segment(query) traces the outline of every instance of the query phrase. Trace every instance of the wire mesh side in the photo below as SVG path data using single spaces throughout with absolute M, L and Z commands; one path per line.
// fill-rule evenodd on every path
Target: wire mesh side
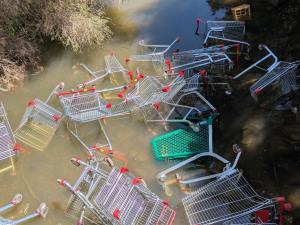
M 207 30 L 212 32 L 208 35 L 212 38 L 216 37 L 217 38 L 223 38 L 237 40 L 242 40 L 245 33 L 245 23 L 241 21 L 207 21 Z
M 15 133 L 16 138 L 29 146 L 39 150 L 43 150 L 47 147 L 56 131 L 60 123 L 61 119 L 62 113 L 58 111 L 52 107 L 38 99 L 35 99 L 26 109 L 24 114 L 21 120 L 21 122 Z
M 70 96 L 62 96 L 60 97 L 60 101 L 64 109 L 64 111 L 68 117 L 72 120 L 80 122 L 87 122 L 96 120 L 102 117 L 107 115 L 109 110 L 105 107 L 105 103 L 101 100 L 98 94 L 99 93 L 88 93 L 86 94 L 81 94 Z
M 284 62 L 280 62 L 273 70 L 267 73 L 257 81 L 250 87 L 250 92 L 253 99 L 259 103 L 264 105 L 271 104 L 279 98 L 297 89 L 297 65 L 290 63 Z
M 168 84 L 163 85 L 165 84 L 162 83 L 156 78 L 152 76 L 147 76 L 138 84 L 136 86 L 128 95 L 128 100 L 132 100 L 133 101 L 140 107 L 146 106 L 159 102 L 167 101 L 173 98 L 182 88 L 185 84 L 185 80 L 180 78 L 178 78 L 174 80 Z
M 96 163 L 91 165 L 94 169 L 98 169 L 99 173 L 96 173 L 88 167 L 85 168 L 77 180 L 72 188 L 73 190 L 80 191 L 81 195 L 85 196 L 87 202 L 83 201 L 81 197 L 76 192 L 72 194 L 68 202 L 67 207 L 65 211 L 66 215 L 73 219 L 78 220 L 78 219 L 84 209 L 84 220 L 94 224 L 103 224 L 103 217 L 100 216 L 94 208 L 89 201 L 93 195 L 97 186 L 104 183 L 109 173 L 107 168 L 101 168 L 105 165 L 101 163 L 100 164 Z
M 218 52 L 220 53 L 214 53 L 188 54 L 190 53 L 184 54 L 179 54 L 174 56 L 172 67 L 172 72 L 176 74 L 180 72 L 180 71 L 184 71 L 188 73 L 193 70 L 197 70 L 204 69 L 208 71 L 215 72 L 215 73 L 220 71 L 223 72 L 228 70 L 231 69 L 231 60 L 226 53 L 222 52 Z M 166 72 L 169 69 L 165 68 Z
M 110 55 L 106 55 L 104 58 L 106 66 L 107 71 L 111 74 L 114 73 L 122 72 L 126 72 L 126 70 L 119 61 L 116 57 L 116 56 L 112 54 Z
M 259 196 L 253 189 L 246 180 L 239 172 L 235 172 L 235 173 L 212 182 L 200 188 L 182 200 L 190 224 L 213 224 L 218 223 L 254 212 L 272 203 L 272 201 Z
M 0 161 L 13 156 L 15 155 L 14 146 L 16 142 L 8 120 L 7 117 L 3 104 L 0 101 Z

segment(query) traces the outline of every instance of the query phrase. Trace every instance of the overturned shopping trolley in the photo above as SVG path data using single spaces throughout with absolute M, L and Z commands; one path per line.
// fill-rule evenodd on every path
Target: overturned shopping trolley
M 81 123 L 84 123 L 97 120 L 103 118 L 109 118 L 131 114 L 142 114 L 142 116 L 146 122 L 175 122 L 186 123 L 191 126 L 195 125 L 190 120 L 192 116 L 196 114 L 202 116 L 209 114 L 215 111 L 215 109 L 199 92 L 195 91 L 187 93 L 180 93 L 181 90 L 186 84 L 184 77 L 178 76 L 170 81 L 172 82 L 163 83 L 153 76 L 147 76 L 136 84 L 129 93 L 119 92 L 118 96 L 124 99 L 113 104 L 100 97 L 100 94 L 109 92 L 113 92 L 119 89 L 123 90 L 125 87 L 118 87 L 111 89 L 106 89 L 97 91 L 94 89 L 89 89 L 87 93 L 74 95 L 73 92 L 69 92 L 59 93 L 61 102 L 64 108 L 66 114 L 70 120 Z M 197 107 L 190 105 L 183 104 L 181 101 L 184 97 L 192 95 L 198 99 L 199 103 Z
M 197 191 L 193 192 L 182 200 L 187 216 L 191 225 L 197 224 L 202 225 L 221 224 L 231 219 L 240 217 L 244 215 L 248 215 L 259 210 L 269 207 L 273 204 L 273 200 L 264 198 L 256 193 L 240 172 L 237 171 L 231 174 L 223 176 L 212 182 L 211 182 L 204 186 L 200 187 Z
M 0 216 L 0 225 L 15 225 L 20 224 L 24 222 L 26 222 L 32 219 L 37 217 L 41 217 L 45 218 L 48 211 L 48 208 L 45 203 L 41 203 L 40 205 L 34 213 L 30 214 L 18 219 L 7 219 Z M 13 208 L 16 206 L 21 203 L 22 199 L 23 198 L 21 194 L 16 194 L 11 201 L 7 204 L 1 207 L 0 208 L 0 213 L 12 208 Z
M 167 225 L 171 225 L 175 217 L 175 212 L 169 207 L 168 203 L 162 200 L 148 189 L 143 181 L 140 177 L 135 177 L 125 168 L 120 168 L 113 167 L 108 171 L 103 171 L 103 167 L 95 162 L 91 165 L 83 162 L 77 159 L 73 159 L 74 164 L 79 165 L 84 165 L 85 168 L 81 176 L 74 186 L 63 180 L 57 180 L 60 184 L 67 187 L 73 194 L 69 202 L 67 210 L 68 215 L 79 219 L 79 225 L 86 221 L 91 221 L 96 224 L 106 224 L 131 225 L 135 224 L 152 225 L 156 224 Z
M 162 135 L 160 135 L 151 140 L 151 144 L 154 156 L 158 160 L 167 160 L 174 159 L 187 158 L 204 151 L 207 151 L 208 147 L 208 130 L 206 124 L 199 128 L 199 132 L 195 132 L 184 129 L 178 129 L 167 133 Z
M 17 149 L 16 148 L 16 141 L 13 133 L 10 126 L 3 104 L 0 101 L 0 162 L 9 158 L 11 159 L 11 161 L 10 165 L 4 168 L 0 168 L 0 172 L 7 171 L 5 170 L 13 169 L 14 171 L 14 166 L 11 156 L 12 158 L 15 154 Z
M 89 157 L 96 157 L 104 155 L 111 155 L 113 154 L 111 142 L 110 141 L 104 126 L 103 122 L 98 115 L 99 114 L 95 115 L 95 111 L 99 110 L 99 103 L 101 103 L 99 95 L 95 91 L 95 87 L 90 88 L 81 89 L 74 91 L 68 91 L 57 93 L 64 108 L 66 116 L 66 125 L 68 130 L 71 134 L 85 149 Z
M 91 84 L 108 76 L 112 79 L 111 75 L 115 74 L 116 73 L 120 73 L 124 75 L 125 72 L 127 71 L 121 64 L 114 54 L 109 54 L 111 55 L 106 55 L 104 58 L 106 66 L 107 67 L 103 70 L 94 71 L 88 67 L 84 64 L 80 64 L 92 77 L 93 78 L 83 83 L 82 86 L 85 86 Z M 122 77 L 125 79 L 125 76 Z
M 278 63 L 278 59 L 276 55 L 265 45 L 264 44 L 260 44 L 258 47 L 259 50 L 264 50 L 268 53 L 265 55 L 253 64 L 248 67 L 244 70 L 240 72 L 240 73 L 233 77 L 233 79 L 237 79 L 244 75 L 251 70 L 255 68 L 263 71 L 268 72 L 272 71 L 276 66 Z
M 207 21 L 207 34 L 204 41 L 204 44 L 207 44 L 209 40 L 217 41 L 241 44 L 242 46 L 246 46 L 248 50 L 250 46 L 250 44 L 244 41 L 243 41 L 245 33 L 245 22 L 241 21 Z
M 234 77 L 235 80 L 240 77 L 253 68 L 257 68 L 266 72 L 267 73 L 261 77 L 250 87 L 250 91 L 252 98 L 262 106 L 276 106 L 275 109 L 279 109 L 283 107 L 285 103 L 289 102 L 290 98 L 289 94 L 291 94 L 297 90 L 300 86 L 298 82 L 297 83 L 299 69 L 298 69 L 300 62 L 288 62 L 278 61 L 276 56 L 268 47 L 264 45 L 260 45 L 259 48 L 267 50 L 268 54 L 246 69 L 239 74 Z M 272 63 L 265 68 L 263 67 L 259 65 L 265 63 L 269 64 L 270 59 Z
M 177 182 L 181 185 L 193 186 L 197 186 L 197 183 L 204 181 L 222 177 L 233 173 L 237 170 L 236 167 L 239 160 L 241 154 L 241 150 L 238 145 L 233 145 L 233 151 L 237 154 L 233 164 L 229 161 L 220 155 L 214 152 L 213 147 L 212 124 L 212 118 L 210 118 L 206 121 L 202 121 L 199 132 L 200 132 L 200 136 L 206 137 L 208 139 L 205 141 L 203 141 L 205 148 L 207 144 L 207 149 L 201 149 L 202 152 L 195 155 L 159 173 L 157 176 L 158 181 L 164 185 L 164 183 L 168 178 L 168 176 L 176 171 L 185 167 L 186 166 L 191 164 L 197 160 L 204 158 L 208 159 L 209 157 L 214 159 L 224 164 L 223 171 L 216 173 L 204 176 L 200 176 L 184 179 L 177 172 L 175 175 Z M 188 148 L 190 146 L 184 146 Z M 183 151 L 188 151 L 188 149 L 187 149 Z
M 133 61 L 152 61 L 155 67 L 159 73 L 163 72 L 163 71 L 169 75 L 173 73 L 178 73 L 179 71 L 183 71 L 188 72 L 192 69 L 206 69 L 212 71 L 223 71 L 232 69 L 233 64 L 232 60 L 228 57 L 227 53 L 233 48 L 235 48 L 235 45 L 230 45 L 226 46 L 222 45 L 218 45 L 209 47 L 205 48 L 183 51 L 176 51 L 169 55 L 164 54 L 160 53 L 155 53 L 148 55 L 134 55 L 129 57 Z
M 287 214 L 292 210 L 291 204 L 287 202 L 286 201 L 284 197 L 277 197 L 274 199 L 272 199 L 272 203 L 267 207 L 266 208 L 262 208 L 254 212 L 252 211 L 251 213 L 235 218 L 225 222 L 224 225 L 260 225 L 258 224 L 265 225 L 281 225 L 285 224 Z
M 55 133 L 60 123 L 61 119 L 62 113 L 57 110 L 48 104 L 52 96 L 56 94 L 60 90 L 63 88 L 64 84 L 60 82 L 53 90 L 50 94 L 45 102 L 38 99 L 31 100 L 29 101 L 25 112 L 21 120 L 20 124 L 16 130 L 15 133 L 16 138 L 24 143 L 29 146 L 42 151 L 47 147 Z
M 167 45 L 156 45 L 146 44 L 143 40 L 139 41 L 139 45 L 144 49 L 143 54 L 139 55 L 131 55 L 129 58 L 130 61 L 148 62 L 152 62 L 156 70 L 160 71 L 169 51 L 175 44 L 179 42 L 179 38 L 176 38 L 171 44 Z
M 177 73 L 181 71 L 186 71 L 184 72 L 191 73 L 189 72 L 196 69 L 201 70 L 199 69 L 204 69 L 211 72 L 224 72 L 229 70 L 232 69 L 233 63 L 232 61 L 227 54 L 223 52 L 209 53 L 199 53 L 199 54 L 188 52 L 190 51 L 184 51 L 186 52 L 182 52 L 174 54 L 172 62 L 171 61 L 167 59 L 165 63 L 164 71 L 166 71 L 168 75 L 173 73 Z

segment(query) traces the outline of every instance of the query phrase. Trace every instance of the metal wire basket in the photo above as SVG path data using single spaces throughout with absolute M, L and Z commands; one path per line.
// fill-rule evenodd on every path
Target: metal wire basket
M 4 160 L 15 155 L 15 147 L 16 141 L 14 135 L 12 131 L 6 114 L 5 109 L 2 103 L 0 101 L 0 161 Z
M 48 210 L 48 208 L 45 203 L 41 203 L 34 213 L 30 214 L 18 219 L 7 219 L 0 216 L 0 225 L 15 225 L 23 223 L 38 217 L 42 217 L 45 218 L 47 214 Z M 13 208 L 18 205 L 22 202 L 23 196 L 20 194 L 16 194 L 9 203 L 1 207 L 0 208 L 0 213 L 5 212 L 5 211 Z
M 209 147 L 208 138 L 208 125 L 202 125 L 199 132 L 196 132 L 180 129 L 158 136 L 151 140 L 151 144 L 154 156 L 158 160 L 173 159 L 186 158 L 202 152 L 206 152 Z
M 182 201 L 190 224 L 208 225 L 209 224 L 219 224 L 230 219 L 236 218 L 246 214 L 249 214 L 272 204 L 272 200 L 264 198 L 257 194 L 239 171 L 230 175 L 222 177 L 200 188 L 183 199 Z

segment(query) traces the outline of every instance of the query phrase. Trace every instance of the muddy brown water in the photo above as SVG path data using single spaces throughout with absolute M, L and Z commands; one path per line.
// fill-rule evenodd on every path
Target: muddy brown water
M 66 51 L 59 53 L 53 53 L 43 73 L 29 77 L 23 86 L 9 93 L 0 93 L 0 100 L 4 103 L 12 128 L 16 129 L 23 114 L 28 101 L 36 97 L 42 100 L 46 99 L 51 90 L 58 82 L 63 81 L 66 85 L 65 89 L 69 89 L 89 78 L 87 74 L 74 66 L 79 60 L 95 68 L 104 68 L 103 56 L 113 51 L 123 64 L 125 58 L 136 50 L 134 42 L 141 38 L 154 43 L 171 43 L 177 35 L 182 38 L 177 48 L 187 49 L 200 47 L 203 37 L 204 27 L 200 27 L 203 35 L 199 37 L 194 35 L 194 18 L 200 15 L 203 20 L 214 19 L 221 19 L 225 14 L 224 9 L 218 10 L 213 14 L 209 5 L 204 1 L 148 0 L 133 4 L 127 14 L 138 24 L 139 32 L 135 38 L 128 40 L 118 37 L 111 43 L 100 49 L 94 50 L 83 56 L 76 57 Z M 296 148 L 299 143 L 299 138 L 291 144 L 291 134 L 295 131 L 286 129 L 284 139 L 281 127 L 292 126 L 299 126 L 299 119 L 292 115 L 271 113 L 255 106 L 241 82 L 236 85 L 238 90 L 233 96 L 223 101 L 216 101 L 217 107 L 221 110 L 220 124 L 215 137 L 216 149 L 230 157 L 234 156 L 229 149 L 234 142 L 243 145 L 244 151 L 240 165 L 249 179 L 260 191 L 268 196 L 275 196 L 279 194 L 285 194 L 296 207 L 300 208 L 299 169 L 299 155 Z M 86 155 L 80 144 L 68 133 L 64 123 L 62 123 L 49 146 L 43 151 L 27 148 L 25 153 L 19 155 L 15 161 L 16 173 L 5 172 L 0 174 L 0 205 L 7 203 L 15 193 L 22 193 L 24 197 L 23 203 L 14 210 L 2 215 L 12 218 L 16 218 L 35 210 L 40 202 L 46 202 L 49 207 L 49 212 L 45 220 L 35 219 L 30 224 L 65 225 L 77 223 L 66 217 L 63 212 L 71 194 L 56 183 L 56 178 L 64 178 L 73 183 L 82 170 L 69 163 L 71 158 L 77 156 L 85 159 Z M 174 164 L 174 162 L 158 162 L 153 157 L 149 142 L 154 136 L 164 132 L 162 126 L 147 126 L 142 122 L 129 117 L 125 118 L 105 120 L 106 128 L 114 149 L 126 155 L 128 162 L 127 167 L 138 176 L 143 177 L 151 190 L 163 198 L 168 200 L 177 213 L 174 225 L 188 224 L 180 199 L 184 196 L 174 184 L 166 194 L 154 178 L 158 172 Z M 123 162 L 117 160 L 116 165 L 124 166 Z

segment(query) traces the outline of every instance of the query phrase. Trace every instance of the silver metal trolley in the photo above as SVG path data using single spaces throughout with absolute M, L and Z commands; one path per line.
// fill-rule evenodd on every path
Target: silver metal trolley
M 85 163 L 79 159 L 72 159 L 73 163 L 78 166 L 82 164 L 85 168 L 79 179 L 73 186 L 66 181 L 59 179 L 59 184 L 66 187 L 72 192 L 72 196 L 69 202 L 67 210 L 68 214 L 73 217 L 79 219 L 80 224 L 86 220 L 96 224 L 122 224 L 131 225 L 135 224 L 144 225 L 154 225 L 158 224 L 167 225 L 171 225 L 175 217 L 175 212 L 169 207 L 168 203 L 162 200 L 147 188 L 146 184 L 140 177 L 136 177 L 132 174 L 124 167 L 121 168 L 113 167 L 110 162 L 111 170 L 105 170 L 102 162 Z

